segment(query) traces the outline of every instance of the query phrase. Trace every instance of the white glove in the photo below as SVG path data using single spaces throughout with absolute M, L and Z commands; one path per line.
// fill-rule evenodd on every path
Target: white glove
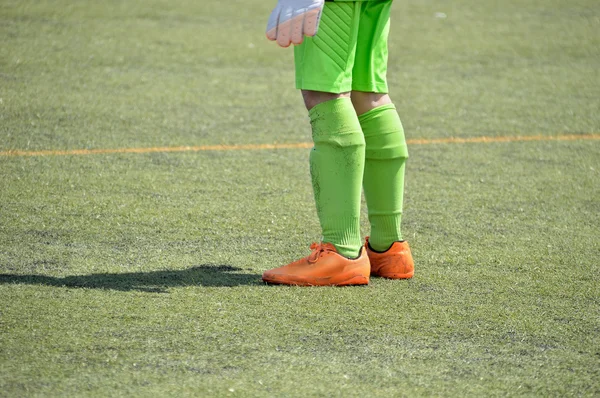
M 278 4 L 272 12 L 268 22 L 266 34 L 268 39 L 274 41 L 275 39 L 281 47 L 288 47 L 291 43 L 296 44 L 300 44 L 304 40 L 304 36 L 313 36 L 317 33 L 319 23 L 325 0 L 278 0 Z

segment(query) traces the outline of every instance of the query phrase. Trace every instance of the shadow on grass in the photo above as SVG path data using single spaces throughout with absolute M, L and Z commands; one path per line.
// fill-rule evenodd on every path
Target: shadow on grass
M 218 287 L 230 287 L 244 285 L 262 285 L 260 275 L 239 273 L 243 269 L 227 265 L 215 265 L 205 264 L 182 270 L 167 271 L 169 270 L 146 272 L 78 275 L 63 277 L 57 277 L 38 275 L 0 274 L 0 284 L 25 284 L 75 288 L 108 289 L 123 291 L 134 291 L 164 293 L 171 287 L 199 286 Z

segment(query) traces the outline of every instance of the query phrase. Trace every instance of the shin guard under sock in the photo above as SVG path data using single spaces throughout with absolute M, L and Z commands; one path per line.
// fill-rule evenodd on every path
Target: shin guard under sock
M 359 255 L 362 244 L 360 236 L 360 213 L 361 191 L 365 158 L 365 140 L 350 98 L 340 98 L 321 103 L 309 110 L 314 146 L 310 155 L 310 168 L 315 200 L 323 236 L 323 242 L 332 243 L 343 257 L 355 258 Z

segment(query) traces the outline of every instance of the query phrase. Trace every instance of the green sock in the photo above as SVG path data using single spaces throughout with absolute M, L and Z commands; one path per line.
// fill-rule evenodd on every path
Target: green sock
M 366 140 L 366 155 L 363 185 L 367 203 L 371 232 L 369 243 L 374 250 L 385 251 L 396 241 L 402 240 L 401 231 L 401 224 L 404 184 L 405 161 L 408 157 L 408 153 L 403 128 L 399 117 L 393 104 L 388 104 L 373 109 L 360 116 L 359 120 Z
M 361 186 L 364 168 L 365 142 L 357 116 L 349 98 L 341 98 L 322 103 L 312 108 L 309 113 L 311 122 L 314 145 L 310 155 L 310 167 L 315 200 L 323 236 L 323 242 L 332 243 L 341 255 L 352 259 L 359 255 L 362 244 L 360 236 L 360 216 Z

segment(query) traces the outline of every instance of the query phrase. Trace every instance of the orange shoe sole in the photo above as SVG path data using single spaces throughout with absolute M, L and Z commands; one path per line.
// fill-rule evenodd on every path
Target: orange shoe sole
M 268 275 L 265 273 L 262 278 L 265 283 L 279 285 L 304 286 L 345 286 L 368 285 L 370 279 L 361 274 L 354 273 L 350 273 L 332 276 L 333 277 L 303 277 L 297 276 L 292 279 L 288 276 Z

